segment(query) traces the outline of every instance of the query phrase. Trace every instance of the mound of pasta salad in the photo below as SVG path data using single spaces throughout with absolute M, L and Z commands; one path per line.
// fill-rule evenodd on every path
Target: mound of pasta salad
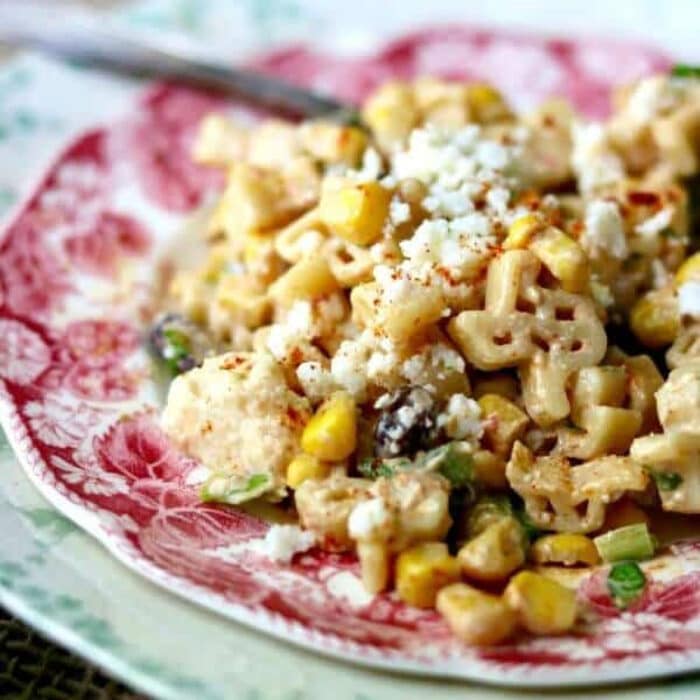
M 227 183 L 200 235 L 207 254 L 195 266 L 183 260 L 169 281 L 166 310 L 151 329 L 150 346 L 174 375 L 161 421 L 177 447 L 201 463 L 201 499 L 233 505 L 257 499 L 277 502 L 299 525 L 272 525 L 267 537 L 269 556 L 284 561 L 311 547 L 356 552 L 367 592 L 391 591 L 408 605 L 438 609 L 458 637 L 469 644 L 496 644 L 521 631 L 552 635 L 572 629 L 578 614 L 575 592 L 550 571 L 609 565 L 609 591 L 623 608 L 644 588 L 645 577 L 637 562 L 655 554 L 654 512 L 700 513 L 700 254 L 695 251 L 700 167 L 700 72 L 682 67 L 618 90 L 608 121 L 588 122 L 563 101 L 552 99 L 530 114 L 517 115 L 490 85 L 425 79 L 384 84 L 364 102 L 357 125 L 324 120 L 295 123 L 271 119 L 245 128 L 220 113 L 204 119 L 193 151 L 196 162 L 224 171 Z

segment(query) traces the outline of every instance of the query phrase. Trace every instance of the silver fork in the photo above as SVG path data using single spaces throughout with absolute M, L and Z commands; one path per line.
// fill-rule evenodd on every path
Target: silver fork
M 345 123 L 360 123 L 359 114 L 355 107 L 326 96 L 247 69 L 230 67 L 197 58 L 184 57 L 163 48 L 145 44 L 98 27 L 85 28 L 65 26 L 49 31 L 45 29 L 46 24 L 42 21 L 41 25 L 24 23 L 18 26 L 0 27 L 0 41 L 15 47 L 30 48 L 92 67 L 134 76 L 173 80 L 198 87 L 217 90 L 293 116 L 308 118 L 321 116 Z

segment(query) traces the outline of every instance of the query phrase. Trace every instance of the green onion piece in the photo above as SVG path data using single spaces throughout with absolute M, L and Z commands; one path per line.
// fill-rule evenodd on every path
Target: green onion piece
M 698 66 L 687 64 L 676 64 L 671 69 L 670 75 L 674 77 L 691 78 L 700 78 L 700 66 Z
M 454 489 L 463 489 L 473 486 L 473 458 L 470 446 L 458 441 L 454 441 L 418 455 L 414 460 L 403 458 L 384 459 L 380 458 L 366 458 L 360 461 L 357 468 L 362 475 L 369 478 L 388 477 L 393 475 L 400 471 L 413 470 L 439 473 L 450 481 Z
M 240 476 L 235 476 L 214 472 L 201 487 L 200 496 L 202 500 L 232 504 L 237 504 L 252 500 L 261 496 L 270 489 L 271 484 L 269 475 L 261 473 L 252 475 L 243 482 Z
M 683 477 L 679 474 L 675 472 L 668 472 L 648 469 L 648 471 L 656 483 L 657 487 L 660 491 L 672 491 L 678 488 L 683 483 Z
M 165 342 L 162 354 L 162 358 L 167 367 L 175 374 L 181 373 L 180 362 L 188 358 L 191 353 L 191 342 L 188 336 L 183 332 L 175 328 L 163 329 L 163 335 Z
M 533 541 L 542 535 L 542 531 L 532 520 L 527 511 L 523 508 L 514 508 L 513 515 L 519 522 L 528 541 L 531 542 Z
M 648 530 L 646 523 L 637 523 L 606 532 L 593 540 L 600 556 L 606 562 L 614 562 L 624 560 L 640 560 L 649 558 L 654 554 L 655 546 L 654 541 Z
M 607 581 L 608 589 L 613 600 L 617 607 L 625 608 L 640 597 L 646 587 L 647 581 L 645 575 L 637 563 L 633 561 L 626 561 L 614 564 L 609 571 Z
M 427 452 L 416 460 L 416 467 L 428 471 L 434 471 L 439 473 L 447 479 L 455 489 L 467 488 L 473 485 L 474 477 L 474 464 L 470 445 L 456 441 L 454 441 Z

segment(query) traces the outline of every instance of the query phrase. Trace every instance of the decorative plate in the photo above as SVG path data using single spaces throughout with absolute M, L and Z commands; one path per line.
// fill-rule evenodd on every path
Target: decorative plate
M 0 403 L 3 424 L 25 470 L 41 491 L 61 512 L 98 539 L 122 562 L 152 581 L 218 613 L 313 650 L 369 666 L 521 686 L 566 685 L 656 676 L 700 667 L 700 541 L 673 546 L 646 568 L 652 582 L 647 594 L 626 612 L 619 612 L 596 575 L 581 583 L 579 594 L 593 613 L 568 637 L 521 640 L 493 649 L 468 649 L 454 640 L 436 613 L 408 608 L 390 594 L 371 598 L 362 590 L 354 557 L 312 550 L 284 566 L 265 559 L 258 545 L 268 525 L 243 511 L 201 504 L 187 476 L 196 465 L 171 447 L 158 426 L 159 387 L 143 348 L 142 337 L 160 261 L 189 216 L 217 190 L 219 178 L 194 166 L 187 155 L 192 135 L 204 113 L 227 106 L 215 97 L 161 84 L 144 94 L 128 120 L 80 136 L 56 161 L 10 221 L 0 247 Z M 284 77 L 356 100 L 386 78 L 424 73 L 491 80 L 522 106 L 552 94 L 566 94 L 584 113 L 601 115 L 610 89 L 608 66 L 615 64 L 615 80 L 626 80 L 669 65 L 664 56 L 635 47 L 595 42 L 551 41 L 456 29 L 416 33 L 389 44 L 381 53 L 364 59 L 340 59 L 300 49 L 279 52 L 259 61 L 258 66 Z

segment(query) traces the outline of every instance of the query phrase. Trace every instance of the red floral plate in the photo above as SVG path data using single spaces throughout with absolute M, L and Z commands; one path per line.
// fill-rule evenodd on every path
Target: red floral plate
M 356 558 L 313 550 L 297 556 L 289 566 L 274 563 L 263 557 L 259 545 L 268 525 L 243 511 L 200 503 L 187 477 L 196 464 L 173 449 L 158 427 L 160 393 L 141 342 L 159 260 L 191 212 L 220 186 L 216 176 L 193 165 L 188 156 L 192 135 L 204 113 L 225 106 L 216 98 L 171 86 L 154 86 L 144 95 L 128 120 L 83 135 L 60 156 L 7 226 L 0 248 L 0 401 L 3 424 L 23 466 L 38 488 L 58 509 L 96 537 L 125 564 L 157 584 L 235 620 L 322 653 L 375 667 L 521 686 L 553 686 L 630 680 L 700 668 L 700 541 L 672 546 L 646 568 L 652 583 L 644 597 L 624 613 L 613 605 L 599 575 L 582 582 L 578 592 L 590 613 L 573 633 L 559 638 L 523 638 L 494 649 L 470 649 L 454 640 L 437 614 L 406 607 L 392 595 L 367 596 L 360 585 Z M 260 68 L 356 100 L 386 78 L 424 73 L 491 80 L 521 105 L 531 104 L 551 94 L 565 94 L 583 111 L 593 116 L 603 113 L 612 80 L 626 80 L 669 65 L 663 56 L 635 46 L 527 38 L 463 29 L 419 32 L 394 42 L 376 56 L 343 60 L 300 49 L 286 50 L 260 60 Z

